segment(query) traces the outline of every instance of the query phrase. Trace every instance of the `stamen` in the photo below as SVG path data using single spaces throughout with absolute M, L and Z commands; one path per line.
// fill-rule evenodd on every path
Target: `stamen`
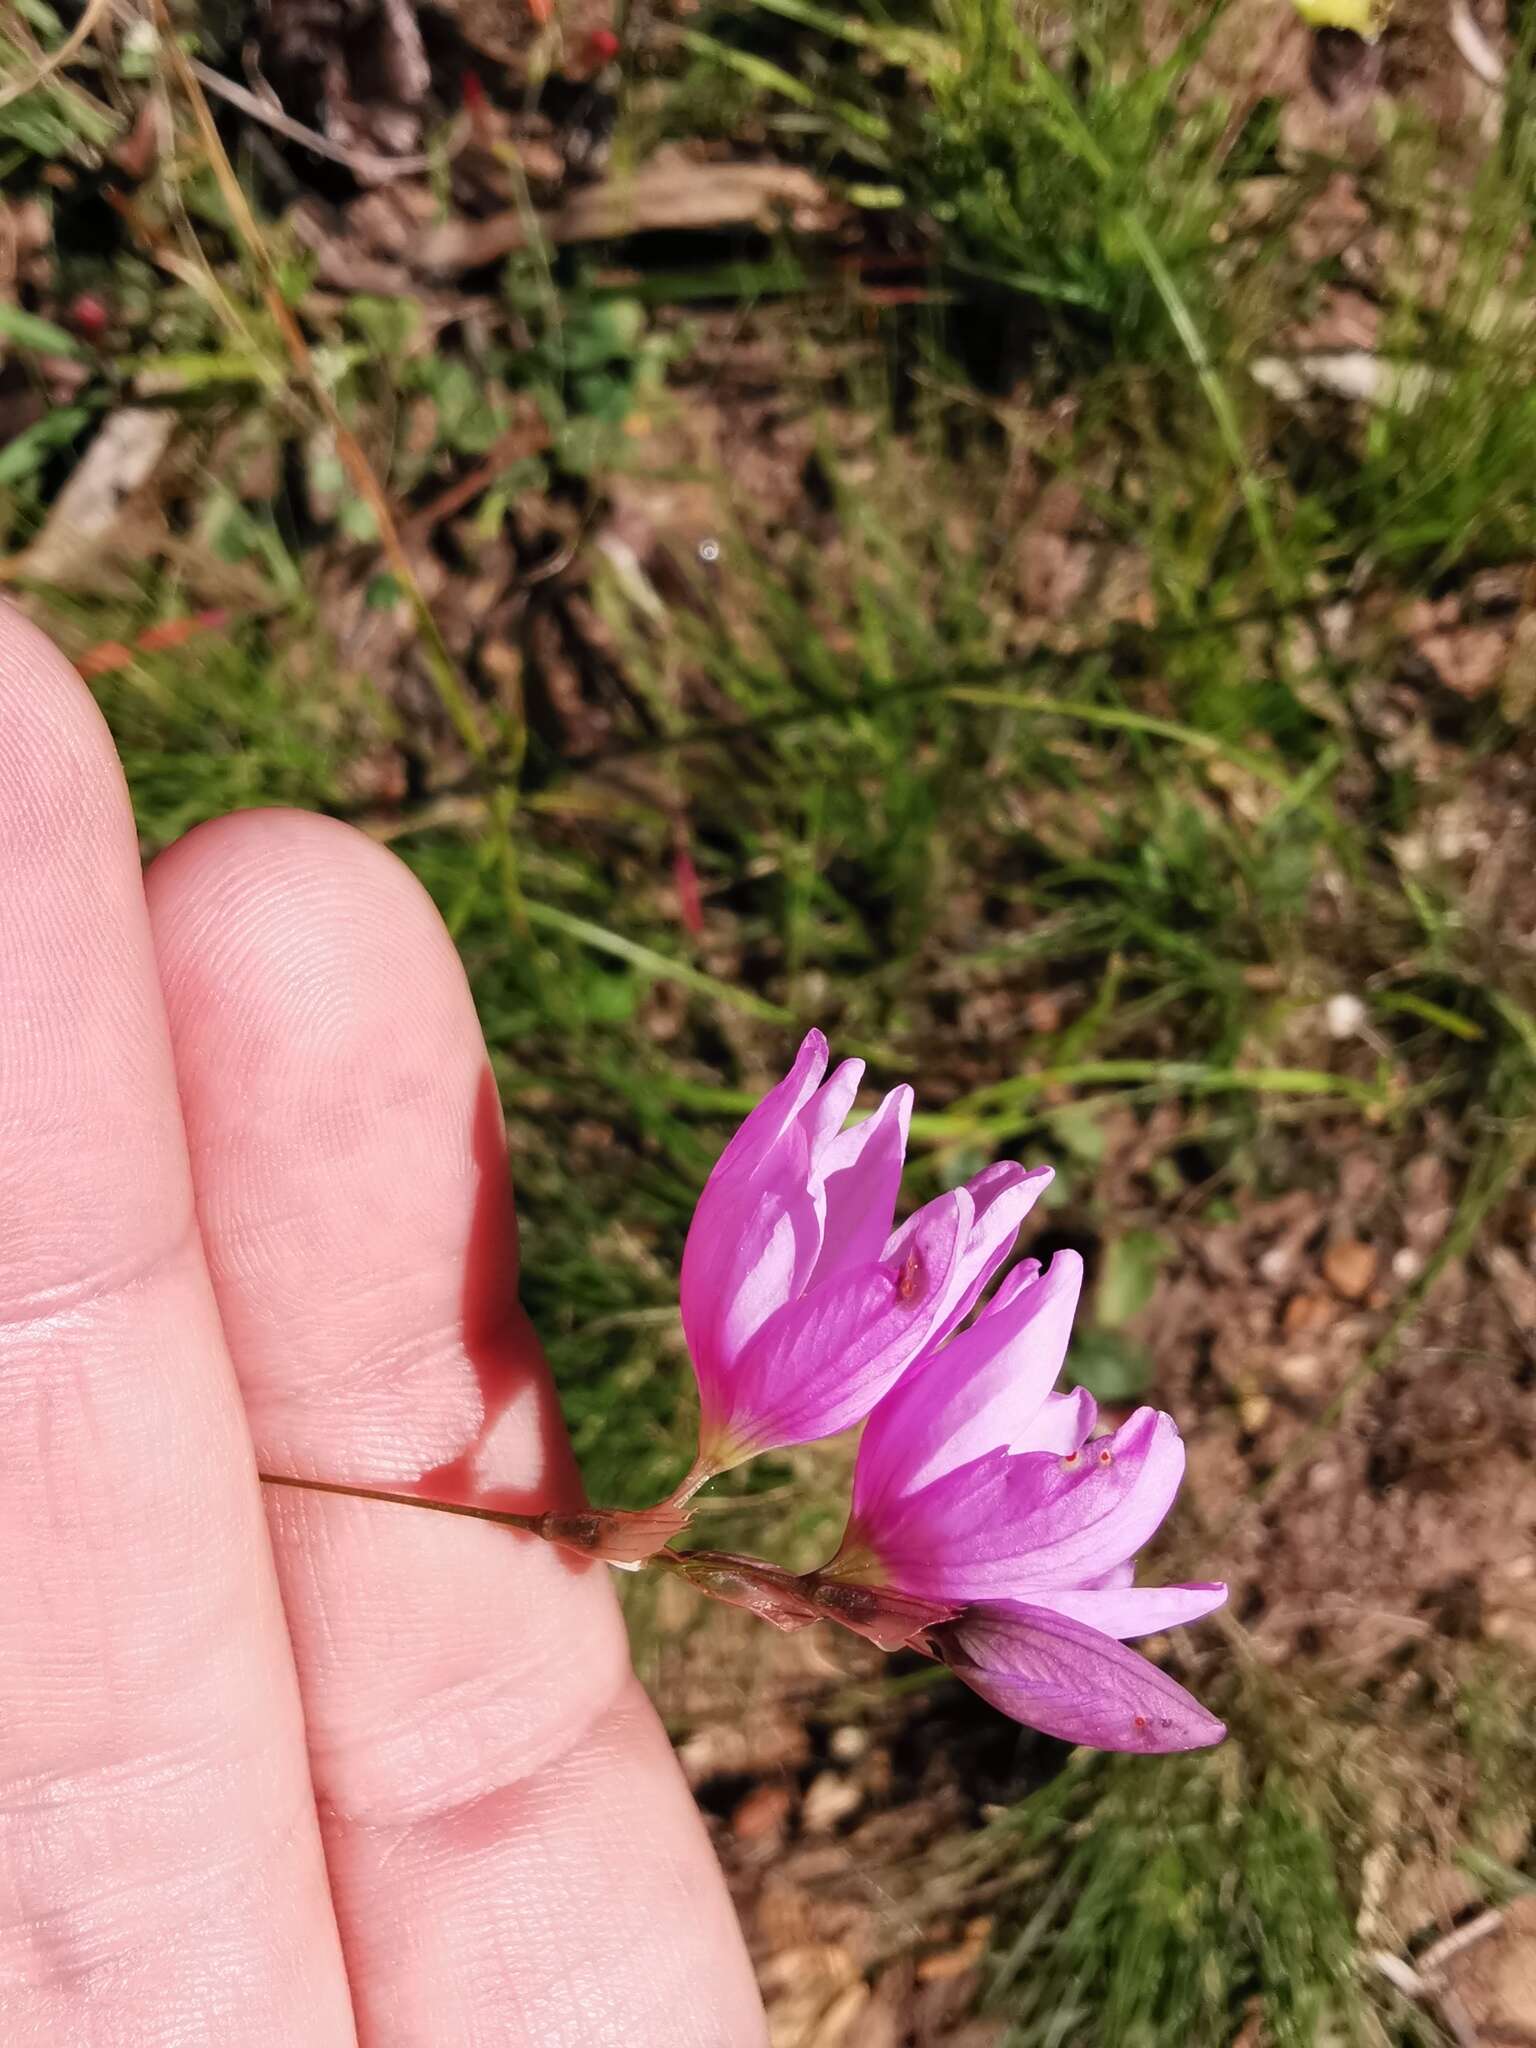
M 906 1257 L 898 1278 L 896 1291 L 898 1300 L 908 1305 L 918 1298 L 922 1288 L 923 1268 L 917 1251 L 914 1247 Z

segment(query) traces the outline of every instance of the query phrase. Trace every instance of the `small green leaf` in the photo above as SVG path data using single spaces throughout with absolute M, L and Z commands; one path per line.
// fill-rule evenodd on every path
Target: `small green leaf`
M 355 295 L 347 301 L 347 314 L 376 354 L 387 361 L 404 354 L 420 326 L 421 310 L 418 304 L 406 298 L 390 299 L 367 295 Z
M 1069 1103 L 1053 1113 L 1048 1120 L 1049 1128 L 1057 1144 L 1085 1166 L 1094 1167 L 1102 1161 L 1106 1148 L 1106 1139 L 1098 1106 L 1093 1103 Z
M 1118 1404 L 1132 1401 L 1145 1391 L 1152 1378 L 1152 1360 L 1145 1347 L 1128 1338 L 1107 1330 L 1088 1330 L 1075 1337 L 1067 1363 L 1066 1377 L 1072 1384 L 1086 1389 L 1100 1402 Z
M 51 452 L 71 442 L 92 417 L 89 409 L 82 407 L 64 407 L 51 412 L 11 440 L 0 452 L 0 488 L 14 485 L 37 471 Z
M 341 502 L 338 515 L 338 524 L 343 534 L 351 540 L 367 543 L 378 539 L 378 523 L 373 507 L 364 499 L 354 496 L 346 496 Z
M 16 306 L 0 301 L 0 338 L 14 343 L 19 347 L 51 354 L 78 357 L 85 353 L 80 342 L 64 329 L 49 321 Z
M 1147 1304 L 1153 1292 L 1160 1267 L 1169 1249 L 1168 1241 L 1156 1232 L 1135 1229 L 1107 1243 L 1099 1272 L 1096 1293 L 1096 1318 L 1103 1330 L 1117 1330 Z

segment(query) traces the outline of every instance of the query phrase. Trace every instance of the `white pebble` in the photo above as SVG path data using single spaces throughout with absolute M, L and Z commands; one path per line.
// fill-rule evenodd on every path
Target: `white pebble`
M 1326 1024 L 1329 1035 L 1337 1042 L 1357 1036 L 1366 1021 L 1366 1007 L 1358 997 L 1347 993 L 1339 993 L 1329 998 L 1325 1007 Z

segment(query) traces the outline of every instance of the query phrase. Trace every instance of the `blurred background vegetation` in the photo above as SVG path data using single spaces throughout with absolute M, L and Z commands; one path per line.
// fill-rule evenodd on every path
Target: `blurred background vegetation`
M 1159 1649 L 1234 1727 L 1220 1752 L 1167 1762 L 1068 1755 L 917 1670 L 694 1611 L 675 1584 L 631 1601 L 636 1643 L 736 1886 L 780 2048 L 1163 2048 L 1536 2041 L 1531 1662 L 1536 1653 L 1536 512 L 1534 16 L 1517 0 L 1405 0 L 1374 42 L 1270 0 L 620 0 L 213 0 L 15 0 L 0 16 L 0 539 L 5 587 L 80 661 L 119 740 L 147 856 L 206 816 L 266 802 L 332 811 L 393 846 L 437 899 L 469 970 L 506 1105 L 523 1217 L 525 1286 L 595 1500 L 650 1501 L 687 1462 L 692 1424 L 674 1281 L 691 1204 L 725 1133 L 815 1021 L 881 1085 L 918 1083 L 911 1201 L 1011 1155 L 1058 1170 L 1030 1249 L 1080 1245 L 1093 1282 L 1071 1369 L 1112 1412 L 1147 1397 L 1173 1409 L 1190 1443 L 1191 1479 L 1160 1565 L 1233 1581 L 1229 1615 Z M 751 1466 L 709 1523 L 807 1565 L 836 1532 L 849 1454 L 832 1445 Z

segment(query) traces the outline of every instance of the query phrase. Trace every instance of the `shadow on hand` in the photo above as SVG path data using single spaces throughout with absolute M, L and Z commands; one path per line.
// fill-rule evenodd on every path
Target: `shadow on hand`
M 465 1256 L 462 1307 L 462 1343 L 479 1381 L 482 1409 L 479 1427 L 457 1457 L 424 1473 L 418 1483 L 423 1494 L 507 1512 L 574 1511 L 587 1503 L 542 1349 L 518 1297 L 518 1238 L 502 1111 L 490 1067 L 485 1068 L 477 1094 L 472 1139 L 477 1185 Z M 512 1461 L 525 1476 L 522 1484 L 496 1484 L 495 1469 Z M 492 1444 L 505 1423 L 510 1442 Z M 573 1569 L 587 1569 L 579 1559 L 570 1558 Z

